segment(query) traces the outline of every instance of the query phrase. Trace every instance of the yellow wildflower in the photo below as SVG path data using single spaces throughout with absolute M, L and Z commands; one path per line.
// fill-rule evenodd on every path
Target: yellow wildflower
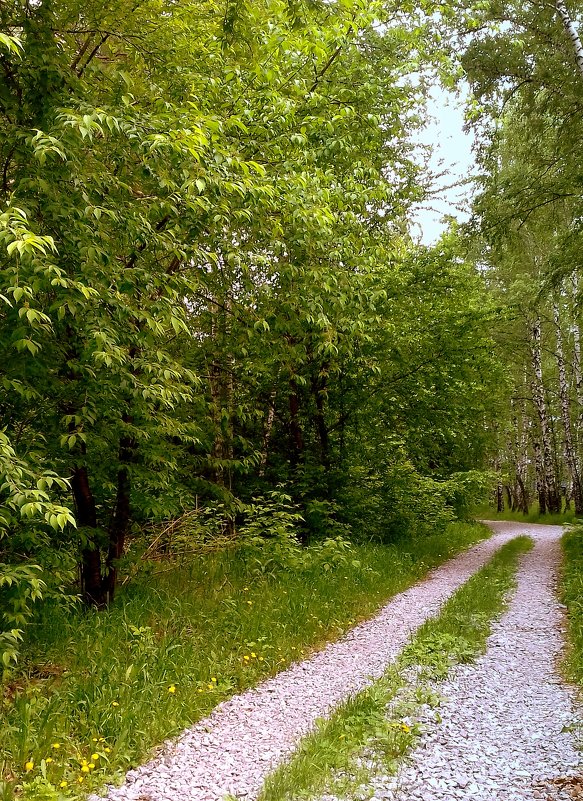
M 48 764 L 53 762 L 53 759 L 51 757 L 47 757 L 44 762 Z
M 34 768 L 34 763 L 32 760 L 25 762 L 25 769 L 28 773 L 29 772 Z
M 107 747 L 105 747 L 104 750 L 106 753 L 110 753 L 111 752 L 111 748 Z
M 99 759 L 99 754 L 95 753 L 91 755 L 91 759 L 93 762 Z
M 89 762 L 88 768 L 91 770 L 95 768 L 95 765 L 92 761 L 90 764 Z
M 119 703 L 115 701 L 113 701 L 112 704 L 113 707 L 119 707 Z
M 68 782 L 64 780 L 60 782 L 59 786 L 60 788 L 64 788 L 68 786 Z
M 56 742 L 52 744 L 52 748 L 56 750 L 59 749 L 60 749 L 61 746 L 60 743 Z
M 174 694 L 176 691 L 176 686 L 173 684 L 168 687 L 168 692 L 172 694 Z
M 211 680 L 211 682 L 215 683 L 217 682 L 217 678 L 216 677 L 212 677 Z
M 89 765 L 85 764 L 81 766 L 81 772 L 85 773 L 89 773 L 90 771 Z
M 251 656 L 252 658 L 256 658 L 256 656 L 257 656 L 255 652 L 251 652 Z

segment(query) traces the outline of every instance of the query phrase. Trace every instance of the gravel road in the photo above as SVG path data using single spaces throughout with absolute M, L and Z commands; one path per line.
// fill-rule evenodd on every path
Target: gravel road
M 523 557 L 518 576 L 518 587 L 508 611 L 494 627 L 486 653 L 473 665 L 460 666 L 439 689 L 445 699 L 439 709 L 442 722 L 438 723 L 430 713 L 422 721 L 427 728 L 411 758 L 396 777 L 377 776 L 363 798 L 387 801 L 451 801 L 458 799 L 477 801 L 532 801 L 536 799 L 583 799 L 583 785 L 581 775 L 581 753 L 576 751 L 576 741 L 583 733 L 577 726 L 577 707 L 573 691 L 561 682 L 554 668 L 562 645 L 562 612 L 555 595 L 555 576 L 560 553 L 561 527 L 504 523 L 492 523 L 495 532 L 515 535 L 526 533 L 535 538 L 535 548 Z
M 211 715 L 184 733 L 176 742 L 167 744 L 159 757 L 129 773 L 122 787 L 110 789 L 107 797 L 112 801 L 219 801 L 228 793 L 244 799 L 255 799 L 267 774 L 293 751 L 299 739 L 312 729 L 317 718 L 325 716 L 342 701 L 379 677 L 401 649 L 415 629 L 428 617 L 436 613 L 443 602 L 491 557 L 496 550 L 516 534 L 513 527 L 502 527 L 494 536 L 433 571 L 427 579 L 395 597 L 375 618 L 356 627 L 346 636 L 304 662 L 298 663 L 252 690 L 234 697 L 218 706 Z

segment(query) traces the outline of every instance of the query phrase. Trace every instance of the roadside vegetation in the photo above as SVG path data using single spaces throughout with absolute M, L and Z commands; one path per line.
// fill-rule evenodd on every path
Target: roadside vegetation
M 538 503 L 534 503 L 526 514 L 518 510 L 514 511 L 507 508 L 502 511 L 497 511 L 491 504 L 483 504 L 477 507 L 472 510 L 472 516 L 478 519 L 509 521 L 555 525 L 560 525 L 573 522 L 576 518 L 576 512 L 572 509 L 565 509 L 560 512 L 548 513 L 541 514 Z
M 259 801 L 289 801 L 300 798 L 311 798 L 325 791 L 342 794 L 366 783 L 369 772 L 363 758 L 383 765 L 383 770 L 394 771 L 400 758 L 411 748 L 418 733 L 414 717 L 422 704 L 439 704 L 436 682 L 444 679 L 453 665 L 472 661 L 484 651 L 491 624 L 504 611 L 508 594 L 515 585 L 515 576 L 520 556 L 533 546 L 529 537 L 518 537 L 502 547 L 487 564 L 463 585 L 444 605 L 440 614 L 422 625 L 393 666 L 389 667 L 384 676 L 340 706 L 330 719 L 321 723 L 317 730 L 302 741 L 295 755 L 268 778 Z
M 65 612 L 60 604 L 41 606 L 32 624 L 18 673 L 3 686 L 0 714 L 0 747 L 3 782 L 0 798 L 75 798 L 114 779 L 146 757 L 151 748 L 208 713 L 221 700 L 249 687 L 345 632 L 359 621 L 371 615 L 388 597 L 412 584 L 434 566 L 489 534 L 482 524 L 453 523 L 440 533 L 391 545 L 352 545 L 340 538 L 306 548 L 281 540 L 203 555 L 180 562 L 175 558 L 149 562 L 106 611 L 71 609 Z
M 561 593 L 562 601 L 566 604 L 568 612 L 568 633 L 569 645 L 566 661 L 567 675 L 583 689 L 583 526 L 578 526 L 566 531 L 562 541 L 564 558 L 561 585 Z

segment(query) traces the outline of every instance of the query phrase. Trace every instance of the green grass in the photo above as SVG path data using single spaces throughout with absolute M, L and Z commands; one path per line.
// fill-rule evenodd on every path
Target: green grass
M 567 523 L 572 523 L 575 519 L 575 513 L 573 510 L 557 513 L 540 515 L 539 510 L 538 503 L 532 505 L 528 516 L 518 511 L 513 512 L 507 509 L 502 512 L 497 512 L 493 506 L 485 504 L 472 510 L 472 516 L 477 519 L 509 521 L 555 525 L 561 525 Z
M 344 633 L 357 622 L 372 615 L 391 595 L 411 585 L 431 568 L 490 533 L 480 524 L 456 523 L 444 533 L 391 546 L 358 545 L 347 558 L 322 564 L 316 569 L 295 571 L 275 570 L 231 552 L 198 557 L 188 565 L 163 564 L 164 573 L 140 576 L 123 590 L 109 611 L 64 612 L 45 606 L 36 618 L 21 658 L 20 672 L 0 689 L 0 799 L 11 799 L 16 796 L 47 801 L 78 797 L 116 778 L 147 757 L 153 747 L 209 713 L 220 701 L 251 686 Z
M 472 661 L 484 650 L 493 620 L 500 616 L 506 605 L 507 594 L 515 583 L 515 575 L 520 555 L 533 546 L 529 537 L 519 537 L 504 545 L 486 566 L 461 587 L 444 605 L 439 615 L 427 621 L 414 636 L 394 666 L 390 667 L 382 678 L 346 702 L 326 721 L 321 722 L 316 731 L 302 741 L 295 755 L 269 777 L 259 801 L 289 801 L 316 796 L 325 791 L 341 794 L 352 792 L 367 781 L 368 770 L 362 767 L 361 755 L 373 756 L 389 771 L 394 770 L 399 760 L 410 748 L 418 733 L 416 725 L 411 719 L 421 704 L 435 702 L 436 694 L 430 683 L 444 678 L 453 664 Z M 419 665 L 416 683 L 407 687 L 407 669 Z
M 561 582 L 561 597 L 568 610 L 568 633 L 569 647 L 566 660 L 566 666 L 568 677 L 577 683 L 583 691 L 583 527 L 575 527 L 565 533 L 562 540 L 563 554 L 563 568 Z

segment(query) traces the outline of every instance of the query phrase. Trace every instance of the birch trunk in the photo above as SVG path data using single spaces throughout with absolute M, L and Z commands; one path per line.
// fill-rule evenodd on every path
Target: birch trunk
M 564 437 L 565 455 L 572 486 L 572 495 L 576 514 L 583 514 L 583 495 L 577 462 L 571 422 L 571 407 L 568 387 L 562 335 L 560 324 L 560 313 L 558 303 L 554 303 L 553 312 L 556 334 L 556 354 L 559 377 L 559 390 Z
M 556 11 L 571 42 L 573 49 L 577 65 L 581 78 L 583 78 L 583 46 L 576 27 L 571 17 L 563 0 L 556 0 L 555 5 Z
M 531 330 L 531 350 L 533 375 L 532 386 L 533 401 L 537 410 L 540 426 L 542 450 L 541 456 L 542 460 L 543 490 L 545 497 L 545 507 L 550 512 L 560 512 L 561 499 L 557 490 L 555 477 L 552 441 L 552 434 L 549 422 L 544 394 L 544 389 L 542 371 L 541 346 L 541 326 L 540 319 L 536 319 L 532 325 Z

